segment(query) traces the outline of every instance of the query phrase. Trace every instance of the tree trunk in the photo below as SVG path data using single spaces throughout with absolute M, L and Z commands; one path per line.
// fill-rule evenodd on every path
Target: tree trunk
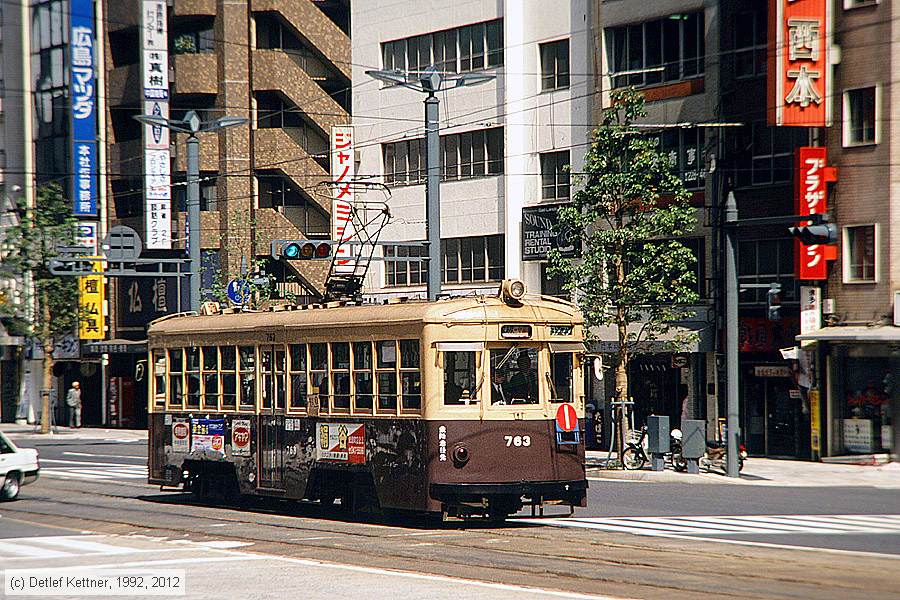
M 50 317 L 49 304 L 46 290 L 41 295 L 42 307 L 42 317 L 41 332 L 43 340 L 44 355 L 43 368 L 43 386 L 41 392 L 42 405 L 41 410 L 41 433 L 49 433 L 51 428 L 51 422 L 52 418 L 51 409 L 51 397 L 53 382 L 53 341 L 50 331 Z

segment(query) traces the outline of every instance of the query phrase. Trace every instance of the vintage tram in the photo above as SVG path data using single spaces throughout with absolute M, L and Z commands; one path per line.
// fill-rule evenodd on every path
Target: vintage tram
M 232 492 L 317 501 L 334 508 L 397 510 L 442 513 L 445 518 L 479 516 L 502 518 L 530 504 L 532 509 L 549 504 L 585 506 L 587 484 L 584 467 L 582 369 L 582 320 L 575 306 L 559 299 L 527 296 L 520 281 L 506 281 L 497 296 L 467 296 L 434 302 L 393 300 L 383 304 L 282 307 L 260 312 L 213 311 L 205 315 L 175 315 L 156 320 L 149 329 L 149 482 L 165 487 L 182 486 L 197 493 Z

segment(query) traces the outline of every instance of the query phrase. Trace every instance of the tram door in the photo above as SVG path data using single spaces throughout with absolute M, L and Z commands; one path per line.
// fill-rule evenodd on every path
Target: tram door
M 286 396 L 285 351 L 283 346 L 261 346 L 260 351 L 261 401 L 258 448 L 258 489 L 283 490 L 284 468 L 284 454 L 285 408 Z

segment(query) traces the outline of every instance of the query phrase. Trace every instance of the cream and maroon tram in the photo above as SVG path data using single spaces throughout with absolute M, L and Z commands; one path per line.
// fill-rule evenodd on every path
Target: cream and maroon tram
M 154 322 L 149 331 L 149 482 L 165 486 L 179 486 L 203 494 L 216 490 L 335 503 L 345 506 L 439 512 L 447 516 L 506 516 L 526 505 L 586 505 L 583 434 L 584 400 L 581 387 L 582 319 L 574 305 L 557 299 L 525 296 L 522 284 L 506 282 L 498 296 L 473 296 L 430 302 L 408 302 L 169 317 Z

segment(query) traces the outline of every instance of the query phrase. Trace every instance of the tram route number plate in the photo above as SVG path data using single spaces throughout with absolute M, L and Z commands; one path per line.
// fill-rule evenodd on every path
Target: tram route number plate
M 366 460 L 366 449 L 365 426 L 361 424 L 337 423 L 328 423 L 318 422 L 317 427 L 317 451 L 316 456 L 317 460 L 322 461 L 357 464 L 364 464 Z

